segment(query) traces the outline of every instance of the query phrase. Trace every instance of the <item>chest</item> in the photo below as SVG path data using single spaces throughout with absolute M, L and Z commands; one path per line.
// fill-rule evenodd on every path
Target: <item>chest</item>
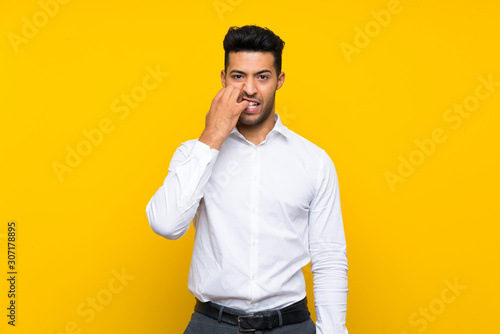
M 206 200 L 215 202 L 237 208 L 243 209 L 251 205 L 258 205 L 261 210 L 275 210 L 280 208 L 293 213 L 294 210 L 307 210 L 315 194 L 317 172 L 314 164 L 292 150 L 281 149 L 277 150 L 270 150 L 251 147 L 229 151 L 221 151 L 214 165 L 211 176 L 207 184 L 204 196 Z

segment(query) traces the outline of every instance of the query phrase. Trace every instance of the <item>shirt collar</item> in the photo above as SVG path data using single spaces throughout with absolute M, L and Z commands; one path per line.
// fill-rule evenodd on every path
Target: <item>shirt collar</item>
M 288 130 L 289 132 L 288 128 L 283 125 L 279 116 L 276 112 L 275 115 L 275 124 L 273 128 L 270 132 L 270 133 L 274 131 L 275 131 L 282 134 L 284 137 L 288 137 L 289 135 Z M 238 131 L 236 125 L 231 132 L 230 134 L 236 133 L 242 136 L 240 132 Z

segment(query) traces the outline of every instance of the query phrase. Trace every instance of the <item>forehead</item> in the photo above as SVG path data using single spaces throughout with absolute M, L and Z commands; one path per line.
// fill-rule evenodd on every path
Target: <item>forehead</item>
M 240 70 L 246 72 L 254 72 L 260 71 L 266 69 L 275 72 L 274 65 L 274 57 L 272 53 L 268 52 L 253 52 L 242 51 L 238 52 L 230 52 L 229 57 L 228 72 L 235 69 Z

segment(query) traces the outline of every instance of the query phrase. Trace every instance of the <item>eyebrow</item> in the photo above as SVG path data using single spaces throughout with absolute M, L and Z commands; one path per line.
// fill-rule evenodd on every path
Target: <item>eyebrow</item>
M 270 70 L 266 69 L 264 70 L 262 70 L 255 73 L 255 75 L 259 75 L 264 73 L 268 73 L 272 74 L 272 72 Z M 230 73 L 230 74 L 235 73 L 242 74 L 246 74 L 246 73 L 240 70 L 232 70 Z

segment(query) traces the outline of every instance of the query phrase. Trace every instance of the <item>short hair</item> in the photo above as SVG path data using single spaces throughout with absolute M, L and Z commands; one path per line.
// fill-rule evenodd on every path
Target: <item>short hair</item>
M 223 41 L 223 45 L 225 52 L 225 61 L 224 65 L 226 71 L 229 64 L 229 52 L 236 52 L 245 51 L 254 52 L 269 52 L 273 54 L 274 58 L 274 66 L 279 77 L 282 65 L 282 54 L 285 42 L 278 36 L 268 29 L 253 25 L 247 25 L 240 27 L 230 27 Z

